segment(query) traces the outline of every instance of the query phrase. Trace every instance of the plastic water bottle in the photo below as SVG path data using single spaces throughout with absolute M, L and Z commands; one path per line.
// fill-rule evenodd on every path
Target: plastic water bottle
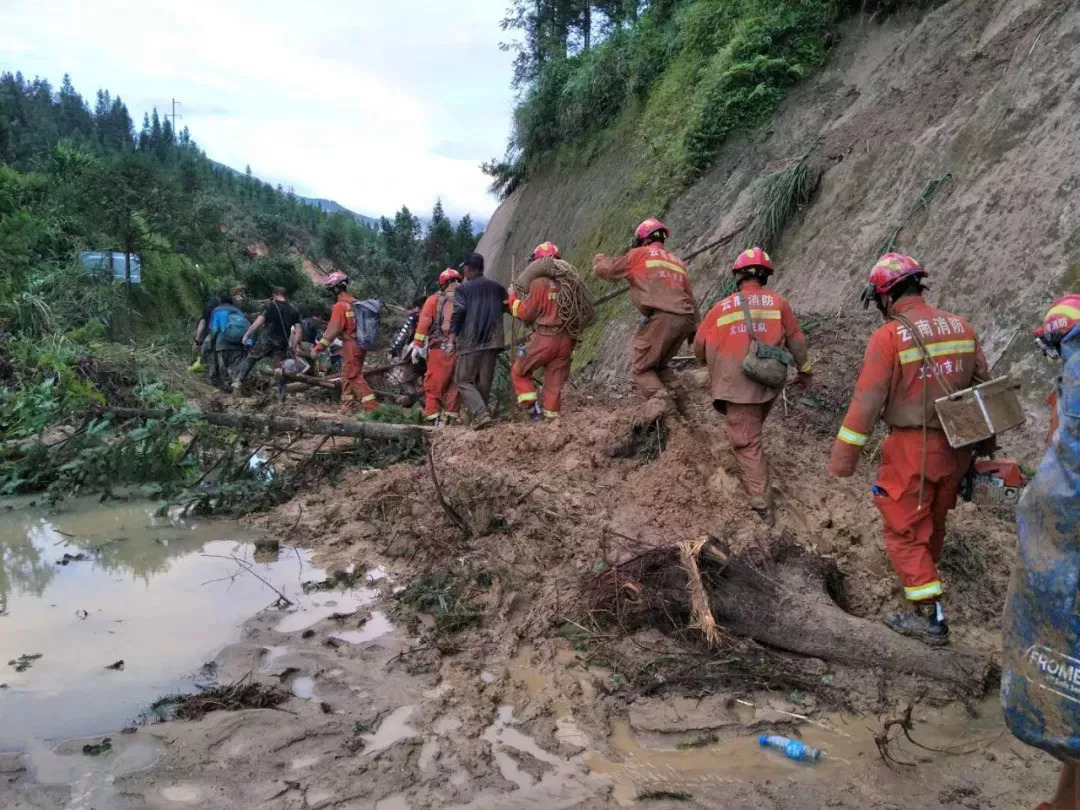
M 809 746 L 800 741 L 792 739 L 779 735 L 760 734 L 759 743 L 761 747 L 769 747 L 782 753 L 789 759 L 814 763 L 820 762 L 825 753 L 820 749 Z

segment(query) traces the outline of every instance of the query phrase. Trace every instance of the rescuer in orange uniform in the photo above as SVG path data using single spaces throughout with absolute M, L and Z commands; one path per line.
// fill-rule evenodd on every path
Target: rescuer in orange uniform
M 559 314 L 558 298 L 560 289 L 560 283 L 551 277 L 539 276 L 530 283 L 526 298 L 519 300 L 512 288 L 508 300 L 512 315 L 527 324 L 533 324 L 535 330 L 511 368 L 511 379 L 519 405 L 528 409 L 532 420 L 559 417 L 562 390 L 571 368 L 572 354 L 577 341 L 565 330 L 563 320 Z M 551 242 L 544 242 L 535 249 L 530 258 L 531 262 L 562 258 L 558 248 Z M 537 403 L 537 390 L 531 375 L 539 369 L 544 369 L 544 384 L 541 402 Z
M 448 268 L 438 276 L 439 293 L 433 294 L 426 299 L 421 309 L 411 349 L 414 358 L 427 346 L 427 369 L 424 379 L 424 419 L 434 424 L 447 424 L 460 418 L 460 398 L 454 377 L 455 365 L 455 355 L 445 350 L 453 310 L 454 292 L 462 281 L 462 276 L 456 269 Z
M 668 367 L 683 341 L 692 341 L 698 320 L 698 311 L 686 267 L 680 259 L 665 249 L 665 241 L 670 235 L 669 229 L 659 220 L 647 219 L 635 229 L 633 248 L 621 257 L 595 256 L 593 265 L 595 274 L 605 281 L 629 280 L 631 300 L 643 315 L 643 320 L 633 339 L 631 371 L 635 383 L 648 402 L 656 404 L 648 410 L 657 410 L 657 416 L 668 410 L 678 393 L 671 390 L 675 377 Z
M 771 260 L 763 250 L 755 247 L 740 253 L 731 268 L 736 280 L 736 292 L 720 301 L 707 313 L 699 327 L 694 342 L 694 352 L 699 361 L 707 364 L 714 407 L 724 415 L 732 449 L 739 463 L 743 484 L 750 498 L 750 506 L 766 524 L 771 526 L 774 520 L 772 496 L 769 484 L 768 467 L 762 443 L 763 425 L 781 389 L 767 386 L 752 380 L 743 373 L 741 365 L 750 347 L 749 331 L 740 296 L 746 296 L 754 326 L 754 336 L 765 345 L 787 348 L 799 369 L 795 384 L 805 386 L 810 383 L 812 370 L 808 359 L 806 339 L 788 302 L 782 296 L 764 287 L 773 271 Z
M 883 516 L 886 548 L 914 609 L 885 616 L 885 624 L 895 631 L 935 645 L 948 643 L 949 631 L 940 600 L 943 591 L 936 567 L 941 558 L 947 513 L 955 506 L 961 481 L 971 463 L 972 449 L 953 449 L 947 441 L 934 407 L 934 401 L 948 393 L 938 379 L 944 379 L 955 391 L 970 387 L 975 377 L 986 379 L 988 368 L 978 337 L 967 320 L 928 305 L 922 297 L 922 281 L 928 274 L 912 257 L 890 252 L 882 256 L 872 270 L 863 298 L 864 308 L 873 300 L 887 322 L 871 335 L 852 401 L 834 446 L 827 470 L 837 477 L 851 477 L 880 413 L 890 429 L 881 446 L 882 459 L 873 500 Z
M 353 305 L 356 299 L 347 292 L 348 278 L 343 272 L 333 272 L 324 284 L 334 300 L 330 319 L 322 337 L 312 347 L 313 356 L 326 349 L 339 336 L 342 341 L 342 411 L 351 411 L 358 401 L 366 412 L 377 409 L 376 396 L 364 378 L 363 367 L 366 351 L 361 349 L 356 339 L 356 325 Z

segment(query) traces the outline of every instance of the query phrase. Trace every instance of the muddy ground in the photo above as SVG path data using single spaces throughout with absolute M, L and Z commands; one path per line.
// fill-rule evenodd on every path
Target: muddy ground
M 613 566 L 712 532 L 732 554 L 751 556 L 790 548 L 825 561 L 840 574 L 830 591 L 854 615 L 874 620 L 900 602 L 870 498 L 875 438 L 856 479 L 831 481 L 823 467 L 858 363 L 824 363 L 811 394 L 778 402 L 766 434 L 779 510 L 776 528 L 766 529 L 745 508 L 722 426 L 706 399 L 703 374 L 689 368 L 680 375 L 690 394 L 686 416 L 669 419 L 663 432 L 635 426 L 639 405 L 627 391 L 573 389 L 557 423 L 503 423 L 487 431 L 445 428 L 433 438 L 431 460 L 377 469 L 350 468 L 251 523 L 314 554 L 326 569 L 385 570 L 376 600 L 356 613 L 304 627 L 270 608 L 247 623 L 243 641 L 222 651 L 216 662 L 221 683 L 247 675 L 293 691 L 280 708 L 214 713 L 199 721 L 150 725 L 119 739 L 111 760 L 73 767 L 64 747 L 49 755 L 0 758 L 4 807 L 43 807 L 491 808 L 728 807 L 751 808 L 1030 808 L 1051 793 L 1056 767 L 1051 759 L 1018 743 L 1004 729 L 993 689 L 983 700 L 951 701 L 939 684 L 793 656 L 729 636 L 711 648 L 693 626 L 684 594 L 646 610 L 650 580 L 607 594 Z M 954 643 L 996 657 L 999 615 L 1016 542 L 1010 514 L 962 505 L 952 518 L 944 571 Z M 758 748 L 755 737 L 762 729 L 798 736 L 827 750 L 825 762 L 807 767 Z M 835 356 L 858 358 L 862 342 L 821 319 L 812 340 Z M 884 758 L 874 738 L 913 705 L 911 739 L 890 725 Z

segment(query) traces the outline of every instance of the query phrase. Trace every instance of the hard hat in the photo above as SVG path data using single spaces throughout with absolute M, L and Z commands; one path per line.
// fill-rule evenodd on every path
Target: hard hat
M 439 287 L 444 288 L 454 281 L 458 282 L 462 281 L 462 276 L 456 269 L 448 268 L 439 274 L 437 281 Z
M 739 253 L 732 266 L 732 272 L 735 273 L 748 269 L 755 268 L 763 268 L 771 273 L 774 269 L 770 258 L 766 252 L 758 247 L 753 247 Z
M 886 294 L 902 281 L 908 278 L 926 278 L 928 273 L 915 259 L 904 254 L 890 252 L 881 256 L 873 267 L 869 276 L 868 283 L 862 295 L 863 309 L 868 308 L 870 301 L 876 296 Z
M 1057 299 L 1044 317 L 1041 325 L 1034 330 L 1036 341 L 1045 354 L 1052 359 L 1056 359 L 1060 356 L 1058 351 L 1063 338 L 1080 324 L 1080 294 L 1070 294 Z
M 333 288 L 343 284 L 347 284 L 349 280 L 348 276 L 342 272 L 336 271 L 331 273 L 324 283 L 324 286 L 328 288 Z
M 531 261 L 548 257 L 561 258 L 561 254 L 557 246 L 553 242 L 547 241 L 536 247 L 531 255 Z
M 653 218 L 649 218 L 639 224 L 635 230 L 635 241 L 639 244 L 644 243 L 647 238 L 659 231 L 662 232 L 665 239 L 670 236 L 670 231 L 660 220 Z

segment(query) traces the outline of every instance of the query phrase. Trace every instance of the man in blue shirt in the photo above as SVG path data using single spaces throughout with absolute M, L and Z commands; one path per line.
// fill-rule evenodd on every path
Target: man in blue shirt
M 214 361 L 212 368 L 211 381 L 223 391 L 231 391 L 232 380 L 240 374 L 246 353 L 244 342 L 244 337 L 250 325 L 243 313 L 235 304 L 231 294 L 221 295 L 220 303 L 211 314 L 209 329 Z

